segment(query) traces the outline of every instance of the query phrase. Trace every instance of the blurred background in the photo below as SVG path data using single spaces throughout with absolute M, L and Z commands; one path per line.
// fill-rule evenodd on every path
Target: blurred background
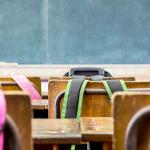
M 22 64 L 146 64 L 150 63 L 150 0 L 0 0 L 0 61 L 11 62 L 16 62 Z

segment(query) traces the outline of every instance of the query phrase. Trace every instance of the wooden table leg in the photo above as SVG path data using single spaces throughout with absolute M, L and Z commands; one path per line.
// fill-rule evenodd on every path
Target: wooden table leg
M 112 142 L 106 142 L 104 143 L 103 144 L 103 150 L 112 150 Z
M 53 145 L 53 150 L 58 150 L 58 148 L 59 150 L 58 145 Z

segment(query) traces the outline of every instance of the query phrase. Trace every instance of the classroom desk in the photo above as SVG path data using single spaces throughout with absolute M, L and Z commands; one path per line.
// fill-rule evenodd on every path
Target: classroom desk
M 112 117 L 84 117 L 80 119 L 80 124 L 82 139 L 82 141 L 86 141 L 99 142 L 112 142 L 113 128 L 113 121 Z
M 111 117 L 83 117 L 82 119 L 81 117 L 80 124 L 82 139 L 82 141 L 95 142 L 101 142 L 102 144 L 102 149 L 105 150 L 112 150 L 112 143 L 113 127 L 113 118 Z
M 34 144 L 79 144 L 81 140 L 81 136 L 79 127 L 77 121 L 74 119 L 32 119 L 32 137 L 34 141 Z
M 42 99 L 40 100 L 33 100 L 32 103 L 32 109 L 35 110 L 48 110 L 48 99 Z
M 80 129 L 77 122 L 75 119 L 32 119 L 32 135 L 35 144 L 78 144 L 82 142 L 95 142 L 112 143 L 113 127 L 113 121 L 112 117 L 82 117 L 80 121 Z

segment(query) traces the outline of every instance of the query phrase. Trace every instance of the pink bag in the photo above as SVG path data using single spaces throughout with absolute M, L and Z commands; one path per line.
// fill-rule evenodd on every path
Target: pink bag
M 5 98 L 3 94 L 2 90 L 0 90 L 0 150 L 3 150 L 4 144 L 4 138 L 3 127 L 5 122 L 6 116 L 6 103 Z

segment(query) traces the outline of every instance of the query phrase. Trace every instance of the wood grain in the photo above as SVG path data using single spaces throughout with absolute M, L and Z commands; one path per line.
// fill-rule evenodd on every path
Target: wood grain
M 74 119 L 32 119 L 32 124 L 33 130 L 32 135 L 35 144 L 79 144 L 81 140 L 81 136 L 79 127 L 77 121 Z
M 83 141 L 100 142 L 112 142 L 113 126 L 113 118 L 111 117 L 82 117 L 80 121 L 81 124 L 80 124 L 82 139 Z
M 129 122 L 134 114 L 136 114 L 138 111 L 146 106 L 150 106 L 150 93 L 126 93 L 118 92 L 117 94 L 116 92 L 113 98 L 114 100 L 113 114 L 114 120 L 114 135 L 113 139 L 114 143 L 113 148 L 114 146 L 114 150 L 124 150 L 124 142 L 125 132 Z M 145 138 L 142 136 L 147 136 L 145 132 L 144 132 L 140 135 L 143 137 L 143 141 Z M 141 139 L 140 143 L 142 141 Z M 146 84 L 145 85 L 146 87 Z
M 19 86 L 14 84 L 15 85 L 11 84 L 13 85 L 9 84 L 15 82 L 11 77 L 0 77 L 0 82 L 3 83 L 7 83 L 8 81 L 8 84 L 2 84 L 2 89 L 5 90 L 13 90 L 11 89 L 16 90 L 21 90 Z M 41 81 L 40 77 L 27 77 L 33 84 L 39 93 L 41 94 Z
M 20 87 L 16 84 L 13 84 L 16 82 L 10 77 L 0 77 L 0 81 L 2 88 L 2 90 L 7 91 L 12 91 L 10 90 L 17 91 L 21 91 Z M 44 100 L 43 99 L 39 100 L 35 100 L 31 102 L 32 104 L 32 109 L 35 110 L 33 109 L 40 110 L 47 110 L 48 108 L 48 100 Z M 35 87 L 41 95 L 41 79 L 38 77 L 28 77 L 29 80 L 33 83 Z M 47 97 L 45 94 L 44 97 Z
M 120 80 L 121 79 L 127 81 L 135 81 L 135 77 L 125 77 L 121 76 L 123 77 L 106 77 L 102 79 L 105 80 L 112 80 L 110 79 L 116 80 Z M 49 77 L 49 80 L 66 80 L 73 79 L 73 77 Z M 91 80 L 91 78 L 90 77 L 86 77 L 87 80 Z
M 112 104 L 108 96 L 109 95 L 90 95 L 84 94 L 82 107 L 82 111 L 81 116 L 84 117 L 108 117 L 112 116 Z M 54 118 L 55 116 L 54 112 L 54 108 L 55 100 L 58 94 L 66 89 L 67 81 L 61 80 L 50 80 L 48 85 L 49 87 L 48 95 L 49 99 L 49 116 L 50 118 Z M 144 82 L 134 81 L 126 81 L 126 84 L 128 88 L 150 88 L 150 82 L 142 81 Z M 103 83 L 101 82 L 95 82 L 89 81 L 86 87 L 87 88 L 98 89 L 96 88 L 104 89 Z
M 46 99 L 42 99 L 40 100 L 35 100 L 31 102 L 32 104 L 32 109 L 35 110 L 48 110 L 48 100 Z
M 32 146 L 31 128 L 31 103 L 30 99 L 28 95 L 21 91 L 8 91 L 4 92 L 6 99 L 7 107 L 7 111 L 8 113 L 12 118 L 16 124 L 19 130 L 19 133 L 21 142 L 22 150 L 32 150 L 33 147 Z

